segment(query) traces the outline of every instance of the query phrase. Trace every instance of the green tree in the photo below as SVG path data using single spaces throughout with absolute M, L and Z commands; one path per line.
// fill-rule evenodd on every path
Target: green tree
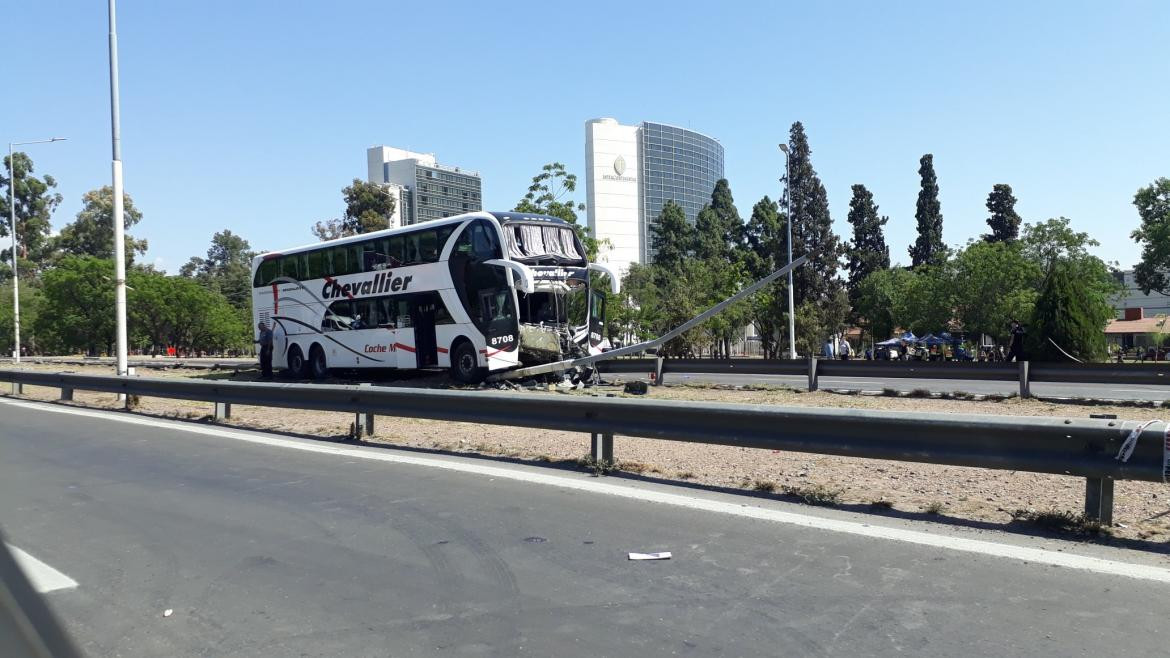
M 1132 232 L 1131 237 L 1142 246 L 1141 260 L 1134 269 L 1135 280 L 1146 294 L 1155 291 L 1165 294 L 1170 294 L 1170 280 L 1167 275 L 1170 271 L 1170 178 L 1161 177 L 1148 186 L 1138 190 L 1133 201 L 1141 220 L 1141 226 Z
M 244 316 L 250 317 L 251 307 L 251 261 L 255 255 L 246 239 L 226 229 L 214 234 L 205 258 L 193 257 L 180 270 L 180 275 L 195 279 L 206 288 L 223 295 L 231 306 L 241 311 Z
M 785 219 L 779 212 L 776 202 L 765 196 L 753 206 L 752 214 L 744 229 L 744 246 L 742 259 L 749 279 L 757 280 L 787 264 L 786 248 Z M 750 299 L 750 318 L 761 338 L 761 347 L 766 358 L 778 358 L 780 338 L 787 328 L 787 307 L 786 278 L 769 286 L 759 292 Z
M 1012 242 L 1017 239 L 1021 220 L 1015 209 L 1016 199 L 1013 195 L 1011 186 L 1007 184 L 995 184 L 992 191 L 989 195 L 986 204 L 987 209 L 990 214 L 986 222 L 991 229 L 991 234 L 985 236 L 985 240 L 992 242 Z
M 867 325 L 871 336 L 875 339 L 884 339 L 893 335 L 894 331 L 899 328 L 909 328 L 910 323 L 904 314 L 908 294 L 916 275 L 901 266 L 874 271 L 863 279 L 858 286 L 854 310 Z
M 40 342 L 32 329 L 35 325 L 37 315 L 41 307 L 40 282 L 39 278 L 29 277 L 20 280 L 20 303 L 22 332 L 21 339 L 22 347 L 25 353 L 36 354 L 42 351 Z M 13 297 L 13 283 L 11 279 L 0 284 L 0 355 L 7 356 L 13 352 L 14 328 Z
M 1038 284 L 1042 275 L 1042 268 L 1034 261 L 1029 259 L 1018 245 L 1005 242 L 981 242 L 971 242 L 957 254 L 952 263 L 955 291 L 955 316 L 965 332 L 987 334 L 1002 340 L 1010 339 L 1009 322 L 1014 319 L 1023 322 L 1030 317 L 1036 300 Z
M 915 267 L 896 316 L 903 320 L 898 324 L 920 335 L 948 330 L 954 318 L 956 290 L 955 274 L 949 260 L 939 265 Z
M 151 272 L 133 272 L 131 276 L 131 289 L 129 297 L 130 320 L 139 344 L 156 352 L 171 345 L 183 353 L 214 352 L 247 347 L 251 342 L 250 318 L 243 318 L 225 297 L 189 278 L 180 276 L 168 276 Z
M 50 235 L 52 213 L 61 202 L 63 197 L 54 191 L 56 182 L 52 176 L 46 175 L 40 178 L 33 176 L 34 168 L 32 160 L 23 152 L 15 152 L 12 158 L 12 167 L 16 181 L 14 189 L 10 191 L 11 183 L 8 177 L 10 160 L 5 156 L 3 171 L 0 171 L 0 225 L 0 237 L 8 238 L 10 213 L 9 194 L 14 193 L 16 219 L 20 250 L 21 270 L 36 273 L 46 266 L 52 250 Z M 0 249 L 0 254 L 6 262 L 11 262 L 10 238 L 3 240 L 4 249 Z M 10 266 L 0 266 L 0 281 L 11 277 Z
M 83 350 L 90 355 L 96 355 L 102 347 L 109 353 L 114 339 L 114 266 L 111 258 L 69 255 L 62 258 L 55 267 L 45 271 L 42 277 L 43 310 L 36 317 L 33 328 L 39 342 L 52 352 Z
M 664 205 L 661 212 L 650 228 L 652 244 L 656 252 L 654 264 L 668 270 L 678 269 L 692 254 L 695 243 L 695 230 L 687 220 L 685 212 L 681 206 L 672 200 L 668 200 Z
M 924 154 L 920 160 L 919 174 L 921 179 L 921 188 L 917 199 L 916 214 L 918 237 L 909 250 L 913 266 L 942 264 L 947 259 L 947 249 L 942 238 L 943 217 L 938 197 L 939 189 L 937 178 L 933 165 L 933 154 Z
M 714 189 L 711 202 L 698 213 L 695 224 L 695 256 L 701 259 L 719 259 L 730 261 L 743 236 L 743 223 L 734 204 L 728 181 L 720 178 Z
M 848 247 L 848 279 L 847 288 L 851 303 L 856 306 L 859 296 L 860 283 L 875 272 L 887 269 L 890 265 L 889 250 L 884 237 L 883 227 L 888 221 L 888 217 L 880 216 L 872 195 L 864 185 L 856 184 L 852 186 L 853 194 L 847 221 L 853 226 L 853 238 Z
M 1081 281 L 1095 298 L 1108 303 L 1121 292 L 1121 286 L 1111 272 L 1109 265 L 1089 252 L 1089 248 L 1099 246 L 1099 242 L 1092 238 L 1086 233 L 1073 230 L 1069 218 L 1060 217 L 1033 224 L 1025 224 L 1020 243 L 1024 256 L 1035 264 L 1040 273 L 1033 286 L 1038 290 L 1042 283 L 1041 278 L 1059 262 L 1066 262 L 1075 271 L 1080 273 Z
M 586 209 L 585 204 L 575 202 L 571 197 L 577 186 L 577 176 L 567 171 L 565 165 L 559 162 L 553 162 L 543 166 L 541 172 L 534 176 L 526 194 L 517 204 L 513 210 L 517 212 L 548 215 L 559 218 L 573 225 L 574 229 L 585 248 L 590 260 L 595 260 L 600 246 L 599 242 L 589 233 L 588 228 L 579 224 L 577 213 Z
M 839 237 L 833 232 L 826 191 L 811 163 L 811 152 L 802 124 L 796 121 L 790 129 L 789 184 L 794 258 L 805 254 L 809 261 L 794 272 L 794 290 L 797 306 L 807 301 L 815 304 L 827 300 L 841 284 L 836 277 L 839 265 L 838 261 L 843 251 Z
M 396 200 L 383 186 L 354 178 L 351 184 L 341 190 L 346 209 L 342 217 L 319 221 L 309 229 L 321 241 L 387 229 L 396 209 Z
M 1030 360 L 1067 361 L 1061 349 L 1079 359 L 1086 361 L 1101 361 L 1106 355 L 1104 328 L 1110 318 L 1115 317 L 1109 302 L 1094 291 L 1074 262 L 1061 259 L 1047 273 L 1033 312 L 1029 334 Z
M 82 208 L 77 215 L 75 221 L 63 227 L 54 244 L 62 255 L 87 256 L 110 259 L 114 257 L 113 202 L 113 193 L 110 185 L 84 193 Z M 124 229 L 128 230 L 142 220 L 142 214 L 135 206 L 130 196 L 123 193 L 123 218 Z M 126 265 L 132 264 L 135 254 L 144 254 L 148 247 L 147 239 L 136 240 L 126 232 L 124 236 Z
M 1099 242 L 1092 238 L 1086 232 L 1077 232 L 1071 228 L 1071 220 L 1063 217 L 1049 219 L 1043 222 L 1025 224 L 1020 242 L 1025 256 L 1037 264 L 1042 270 L 1047 271 L 1060 259 L 1078 260 L 1091 257 L 1087 248 L 1099 246 Z
M 316 222 L 310 229 L 311 232 L 318 240 L 323 241 L 335 240 L 348 235 L 341 219 L 339 218 L 331 218 Z

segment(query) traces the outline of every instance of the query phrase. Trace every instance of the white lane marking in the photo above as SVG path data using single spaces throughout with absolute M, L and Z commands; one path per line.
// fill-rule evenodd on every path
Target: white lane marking
M 26 552 L 10 544 L 5 543 L 8 549 L 12 555 L 16 563 L 28 578 L 33 588 L 39 593 L 51 592 L 56 590 L 74 588 L 79 585 L 76 581 Z
M 1170 583 L 1170 569 L 1042 549 L 844 520 L 827 518 L 754 506 L 603 482 L 584 476 L 577 478 L 456 461 L 395 454 L 381 449 L 349 447 L 210 427 L 194 426 L 123 414 L 6 400 L 0 400 L 7 404 L 36 410 L 77 415 L 133 424 L 239 440 L 257 444 L 358 459 L 413 465 L 525 482 L 643 501 L 661 503 L 683 508 L 788 524 L 802 527 L 915 544 L 1014 560 L 1158 582 Z

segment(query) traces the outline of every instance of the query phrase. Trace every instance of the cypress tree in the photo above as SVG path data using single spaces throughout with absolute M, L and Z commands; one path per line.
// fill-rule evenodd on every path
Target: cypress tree
M 727 179 L 720 179 L 713 190 L 711 203 L 705 206 L 696 216 L 695 256 L 701 259 L 717 258 L 730 260 L 734 250 L 740 242 L 743 232 L 743 224 L 734 203 Z
M 1015 210 L 1016 199 L 1013 195 L 1011 186 L 1007 184 L 995 184 L 992 191 L 989 195 L 986 206 L 990 214 L 987 223 L 991 229 L 991 234 L 984 236 L 985 240 L 992 242 L 1014 242 L 1018 236 L 1021 219 Z
M 926 265 L 939 265 L 946 261 L 947 251 L 942 239 L 942 226 L 943 218 L 938 197 L 939 189 L 933 163 L 933 154 L 924 154 L 920 160 L 920 168 L 921 188 L 917 199 L 916 213 L 918 237 L 909 250 L 913 266 Z
M 1049 270 L 1041 289 L 1040 295 L 1034 307 L 1029 330 L 1029 341 L 1033 353 L 1028 357 L 1039 360 L 1069 361 L 1052 343 L 1077 358 L 1088 361 L 1099 361 L 1105 356 L 1105 341 L 1104 328 L 1112 314 L 1112 309 L 1100 293 L 1093 290 L 1091 281 L 1080 273 L 1075 263 L 1067 260 L 1057 260 Z
M 888 217 L 878 215 L 878 206 L 874 203 L 872 194 L 863 184 L 852 185 L 853 194 L 847 221 L 853 226 L 853 238 L 848 247 L 848 281 L 847 286 L 851 303 L 856 304 L 858 289 L 862 281 L 873 272 L 889 268 L 890 263 L 889 250 L 884 237 L 883 227 L 888 221 Z
M 794 272 L 794 295 L 797 306 L 806 302 L 819 303 L 827 300 L 840 285 L 836 277 L 839 259 L 843 250 L 838 236 L 833 232 L 826 191 L 811 163 L 811 151 L 801 122 L 795 122 L 790 129 L 789 149 L 789 189 L 791 209 L 793 256 L 808 255 L 808 262 Z M 778 254 L 776 259 L 787 263 L 787 256 Z
M 657 253 L 653 262 L 666 268 L 678 268 L 690 256 L 695 240 L 694 229 L 688 222 L 683 208 L 676 201 L 670 200 L 665 203 L 659 216 L 651 225 L 652 244 Z

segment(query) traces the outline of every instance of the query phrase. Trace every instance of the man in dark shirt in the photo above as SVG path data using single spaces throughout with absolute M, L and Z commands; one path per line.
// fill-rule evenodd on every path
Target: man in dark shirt
M 1007 360 L 1009 362 L 1018 362 L 1024 360 L 1023 349 L 1023 343 L 1024 329 L 1018 321 L 1012 319 L 1011 326 L 1011 340 L 1009 354 Z
M 257 326 L 259 332 L 259 336 L 257 342 L 260 349 L 259 357 L 262 371 L 262 378 L 267 379 L 272 379 L 273 333 L 262 320 Z

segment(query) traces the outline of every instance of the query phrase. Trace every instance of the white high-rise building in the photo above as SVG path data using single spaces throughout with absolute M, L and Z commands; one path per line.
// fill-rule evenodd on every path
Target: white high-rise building
M 724 176 L 724 149 L 716 139 L 696 132 L 664 124 L 645 122 L 636 126 L 623 125 L 611 118 L 599 118 L 586 122 L 586 197 L 588 225 L 594 237 L 604 242 L 598 258 L 624 274 L 631 262 L 650 263 L 655 255 L 651 225 L 658 217 L 665 203 L 672 200 L 681 205 L 688 219 L 693 224 L 700 209 L 709 202 L 716 182 Z
M 368 181 L 382 185 L 396 200 L 396 209 L 390 223 L 391 228 L 482 209 L 482 182 L 478 172 L 438 164 L 433 153 L 425 154 L 387 146 L 377 146 L 367 149 Z

